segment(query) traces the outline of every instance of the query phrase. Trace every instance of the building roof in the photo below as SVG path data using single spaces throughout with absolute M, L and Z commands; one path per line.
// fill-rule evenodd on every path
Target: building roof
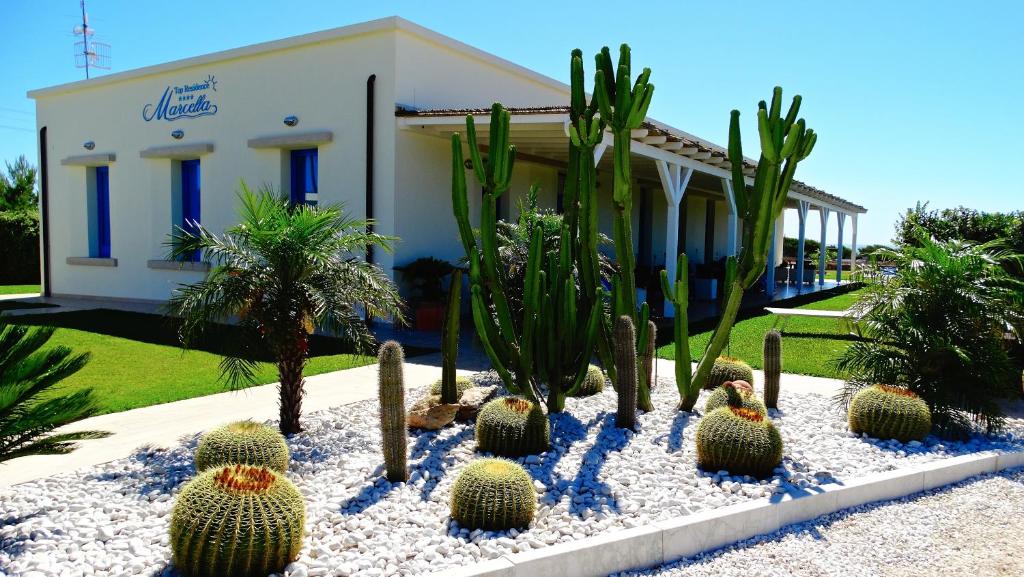
M 639 130 L 635 130 L 632 135 L 634 140 L 701 163 L 709 169 L 730 169 L 727 152 L 725 148 L 670 126 L 648 118 Z M 792 191 L 842 210 L 849 214 L 867 212 L 866 208 L 820 189 L 799 181 L 793 180 Z M 421 110 L 397 107 L 396 116 L 406 118 L 448 118 L 461 119 L 468 115 L 479 116 L 489 116 L 491 108 L 444 108 Z M 544 115 L 561 116 L 568 120 L 569 106 L 538 106 L 536 107 L 512 107 L 507 109 L 513 116 Z M 756 169 L 756 162 L 748 158 L 744 160 L 744 172 L 751 177 Z

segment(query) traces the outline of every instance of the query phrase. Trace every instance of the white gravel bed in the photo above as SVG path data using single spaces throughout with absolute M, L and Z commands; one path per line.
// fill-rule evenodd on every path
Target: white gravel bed
M 392 485 L 383 479 L 377 401 L 365 401 L 305 416 L 305 432 L 288 440 L 294 457 L 288 474 L 307 498 L 307 535 L 301 557 L 287 572 L 294 577 L 329 575 L 420 575 L 449 566 L 465 564 L 771 495 L 985 449 L 1024 449 L 1024 421 L 1012 420 L 1007 433 L 996 439 L 974 439 L 966 443 L 947 443 L 934 438 L 907 445 L 859 438 L 847 432 L 844 416 L 823 395 L 787 393 L 784 376 L 779 410 L 771 414 L 785 441 L 785 460 L 773 477 L 763 481 L 696 470 L 693 436 L 700 416 L 676 412 L 678 396 L 674 383 L 663 380 L 653 393 L 656 410 L 638 417 L 638 432 L 630 433 L 614 428 L 615 395 L 611 388 L 593 398 L 568 400 L 565 413 L 552 417 L 552 449 L 545 454 L 521 459 L 534 479 L 539 501 L 536 519 L 527 531 L 469 532 L 448 520 L 449 489 L 461 468 L 475 457 L 472 424 L 455 424 L 439 432 L 413 432 L 409 439 L 411 476 L 409 483 Z M 177 575 L 169 565 L 167 526 L 174 495 L 193 474 L 194 436 L 172 450 L 141 452 L 130 458 L 0 490 L 0 577 Z M 494 373 L 476 376 L 477 381 L 495 383 Z M 407 396 L 410 403 L 418 397 L 415 390 Z
M 746 577 L 752 576 L 861 577 L 888 575 L 931 577 L 939 575 L 1024 576 L 1024 558 L 1019 553 L 1021 536 L 1024 532 L 1024 468 L 969 479 L 959 484 L 892 501 L 861 506 L 838 512 L 673 564 L 650 570 L 621 573 L 619 577 Z

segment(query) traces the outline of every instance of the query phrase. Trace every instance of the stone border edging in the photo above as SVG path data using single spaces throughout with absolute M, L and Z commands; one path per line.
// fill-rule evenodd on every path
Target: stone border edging
M 846 483 L 819 486 L 802 495 L 785 494 L 778 500 L 761 499 L 660 521 L 637 527 L 505 556 L 471 565 L 431 573 L 430 577 L 535 577 L 549 575 L 563 577 L 603 577 L 616 572 L 654 567 L 713 550 L 762 534 L 772 533 L 786 526 L 806 521 L 840 510 L 873 502 L 890 500 L 955 483 L 976 475 L 1024 466 L 1024 451 L 1004 452 L 984 451 L 978 453 L 943 459 L 907 468 L 869 475 Z

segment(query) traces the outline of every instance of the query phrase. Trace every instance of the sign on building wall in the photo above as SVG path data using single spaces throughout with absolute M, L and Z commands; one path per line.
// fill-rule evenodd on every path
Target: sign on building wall
M 172 121 L 182 118 L 195 118 L 216 115 L 218 108 L 213 100 L 217 82 L 214 75 L 209 75 L 205 80 L 179 85 L 167 86 L 158 102 L 146 104 L 143 108 L 142 116 L 145 121 L 161 120 Z

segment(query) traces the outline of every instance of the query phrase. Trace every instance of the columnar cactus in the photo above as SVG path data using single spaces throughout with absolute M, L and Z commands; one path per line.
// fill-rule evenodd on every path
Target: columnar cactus
M 731 475 L 749 475 L 759 478 L 769 477 L 783 458 L 783 444 L 780 434 L 767 417 L 751 409 L 725 406 L 714 410 L 701 419 L 696 432 L 697 464 L 705 471 L 727 470 Z
M 722 356 L 715 360 L 712 370 L 706 382 L 705 389 L 711 390 L 719 387 L 726 382 L 733 381 L 745 381 L 749 383 L 754 383 L 753 372 L 750 366 L 741 360 L 730 357 Z
M 385 462 L 388 480 L 392 482 L 405 482 L 408 478 L 407 455 L 407 437 L 408 431 L 404 396 L 405 392 L 403 373 L 404 354 L 400 345 L 394 341 L 387 341 L 379 349 L 379 394 L 382 441 L 382 450 Z
M 648 411 L 654 410 L 650 397 L 650 391 L 655 386 L 654 377 L 654 360 L 656 348 L 657 330 L 655 323 L 649 320 L 647 324 L 646 346 L 644 350 L 639 353 L 638 360 L 638 364 L 639 378 L 642 380 L 643 386 L 638 385 L 638 406 L 641 410 Z M 641 393 L 645 395 L 646 399 L 641 399 Z
M 618 397 L 618 406 L 616 416 L 616 426 L 620 428 L 635 429 L 637 402 L 637 381 L 635 344 L 635 332 L 632 320 L 628 315 L 622 315 L 617 318 L 614 328 L 613 346 L 617 375 L 616 389 Z
M 769 408 L 777 408 L 780 385 L 780 378 L 782 367 L 781 333 L 773 328 L 765 334 L 763 347 L 764 369 L 764 403 Z
M 464 527 L 471 529 L 494 530 L 520 529 L 528 527 L 533 517 L 536 506 L 536 494 L 531 477 L 520 465 L 506 459 L 489 458 L 473 461 L 463 470 L 452 486 L 450 507 L 451 517 Z
M 440 391 L 442 404 L 456 404 L 461 394 L 457 391 L 456 374 L 456 369 L 461 311 L 462 269 L 454 269 L 451 274 L 445 322 L 442 337 L 442 386 Z
M 603 391 L 605 383 L 605 377 L 604 373 L 600 367 L 593 365 L 589 365 L 586 377 L 576 393 L 575 397 L 585 397 L 594 395 Z
M 197 472 L 216 466 L 240 464 L 266 467 L 283 473 L 287 470 L 290 458 L 290 452 L 284 437 L 274 428 L 251 421 L 241 421 L 228 424 L 206 433 L 200 441 L 195 454 L 195 464 Z
M 767 409 L 764 403 L 756 397 L 751 386 L 744 381 L 726 382 L 726 383 L 711 392 L 705 403 L 704 413 L 709 413 L 718 408 L 728 406 L 751 409 L 767 417 Z
M 477 450 L 507 457 L 515 457 L 532 454 L 538 454 L 547 450 L 550 445 L 550 430 L 549 423 L 539 404 L 522 398 L 512 397 L 502 397 L 489 402 L 478 412 L 475 431 Z
M 302 544 L 305 515 L 305 507 L 300 493 L 290 481 L 267 468 L 244 465 L 209 468 L 187 483 L 179 494 L 171 515 L 169 539 L 174 566 L 186 577 L 220 577 L 228 575 L 240 577 L 263 577 L 270 573 L 282 573 L 285 566 L 298 557 Z
M 673 332 L 676 385 L 681 398 L 680 407 L 686 410 L 691 410 L 700 394 L 700 386 L 693 387 L 691 359 L 689 344 L 688 319 L 688 258 L 685 252 L 681 252 L 678 256 L 674 282 L 670 282 L 667 270 L 661 269 L 660 276 L 664 296 L 674 307 L 674 321 Z
M 930 410 L 926 402 L 910 390 L 903 388 L 876 384 L 865 388 L 856 393 L 852 399 L 848 411 L 849 429 L 856 433 L 864 433 L 879 439 L 894 439 L 905 443 L 913 440 L 922 441 L 930 431 L 932 426 Z

